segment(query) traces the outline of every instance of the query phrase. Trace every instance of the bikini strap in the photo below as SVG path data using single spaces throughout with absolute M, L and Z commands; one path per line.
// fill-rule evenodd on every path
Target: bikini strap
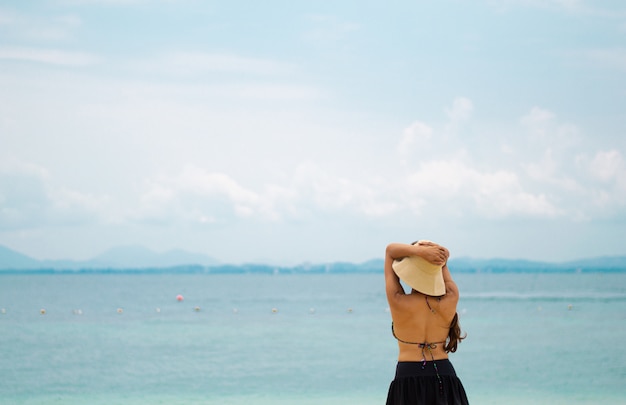
M 432 308 L 428 300 L 428 296 L 426 294 L 425 296 L 425 300 L 428 307 L 431 312 L 431 313 L 436 314 L 436 313 L 435 309 Z M 437 297 L 437 301 L 439 302 L 441 301 L 441 297 Z

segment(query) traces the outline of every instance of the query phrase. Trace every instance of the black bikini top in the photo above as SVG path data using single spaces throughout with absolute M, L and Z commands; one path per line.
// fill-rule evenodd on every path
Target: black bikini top
M 398 337 L 395 333 L 394 325 L 392 320 L 391 326 L 392 334 L 395 339 L 402 343 L 408 344 L 419 345 L 417 346 L 423 349 L 427 348 L 430 350 L 435 349 L 437 348 L 437 344 L 445 344 L 445 341 L 437 342 L 412 342 L 403 340 Z
M 441 342 L 431 342 L 433 343 L 425 342 L 413 342 L 405 341 L 397 337 L 394 329 L 393 320 L 391 326 L 393 337 L 401 343 L 417 345 L 422 349 L 427 348 L 430 350 L 437 348 L 437 344 L 445 344 L 445 341 Z M 435 314 L 436 312 L 431 306 L 428 300 L 428 296 L 425 296 L 425 300 L 428 307 L 431 313 Z M 437 297 L 437 300 L 440 301 L 442 297 Z

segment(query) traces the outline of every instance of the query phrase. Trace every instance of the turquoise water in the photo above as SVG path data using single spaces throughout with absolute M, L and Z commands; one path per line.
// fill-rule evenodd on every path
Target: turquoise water
M 73 275 L 0 275 L 0 325 L 2 348 L 0 359 L 0 404 L 365 404 L 383 404 L 395 369 L 396 344 L 390 334 L 390 320 L 385 299 L 382 274 L 259 275 L 172 274 L 148 275 L 79 274 Z M 626 404 L 626 274 L 460 274 L 455 277 L 462 293 L 459 307 L 461 326 L 469 335 L 451 358 L 473 404 Z M 180 293 L 185 301 L 175 300 Z

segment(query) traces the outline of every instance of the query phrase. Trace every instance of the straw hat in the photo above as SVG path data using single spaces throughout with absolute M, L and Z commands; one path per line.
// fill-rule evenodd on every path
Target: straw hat
M 415 290 L 427 295 L 436 297 L 445 295 L 446 291 L 442 271 L 443 266 L 434 264 L 418 256 L 411 256 L 400 259 L 395 259 L 392 264 L 392 268 L 399 278 Z

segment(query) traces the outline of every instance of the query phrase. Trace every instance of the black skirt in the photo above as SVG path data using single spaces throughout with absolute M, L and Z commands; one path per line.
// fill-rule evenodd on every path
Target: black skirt
M 464 388 L 451 363 L 448 359 L 423 362 L 398 362 L 395 378 L 390 384 L 386 405 L 465 405 L 469 404 Z

